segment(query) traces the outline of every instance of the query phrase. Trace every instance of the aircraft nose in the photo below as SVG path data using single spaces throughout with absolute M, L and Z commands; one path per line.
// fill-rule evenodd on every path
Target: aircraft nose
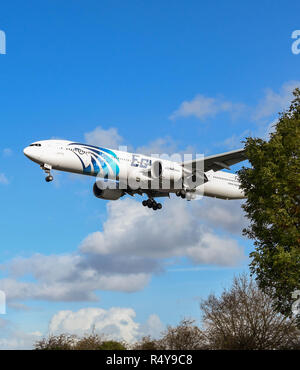
M 31 160 L 37 163 L 40 163 L 41 158 L 41 154 L 40 149 L 33 145 L 32 145 L 25 147 L 23 150 L 24 155 Z
M 31 148 L 27 147 L 25 148 L 24 148 L 23 152 L 25 156 L 28 156 L 26 157 L 30 158 L 30 149 Z
M 31 160 L 35 161 L 39 159 L 39 153 L 34 149 L 36 148 L 28 147 L 30 146 L 26 147 L 23 151 L 24 155 Z

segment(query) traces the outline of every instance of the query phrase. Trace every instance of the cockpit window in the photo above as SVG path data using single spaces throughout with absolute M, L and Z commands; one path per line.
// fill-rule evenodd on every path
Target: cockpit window
M 35 144 L 31 144 L 28 146 L 34 146 L 41 147 L 41 144 L 37 144 L 39 143 Z

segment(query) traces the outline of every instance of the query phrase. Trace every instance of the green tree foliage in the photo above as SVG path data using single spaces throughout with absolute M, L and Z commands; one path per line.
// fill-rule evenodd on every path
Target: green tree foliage
M 150 336 L 143 336 L 141 340 L 135 343 L 131 346 L 131 349 L 136 350 L 159 350 L 160 348 L 160 346 L 159 341 L 154 339 Z
M 93 334 L 82 336 L 84 337 L 79 337 L 75 335 L 62 334 L 58 335 L 52 335 L 37 342 L 36 341 L 35 348 L 37 350 L 127 350 L 125 343 L 116 341 L 108 340 L 103 340 L 102 337 L 97 334 L 93 333 Z
M 104 341 L 99 347 L 98 349 L 101 350 L 125 350 L 127 349 L 124 343 L 123 343 L 116 341 Z
M 83 337 L 77 339 L 73 345 L 72 349 L 81 350 L 98 350 L 101 346 L 103 343 L 102 339 L 98 334 L 92 333 L 93 334 L 83 336 Z
M 247 199 L 243 207 L 250 221 L 250 225 L 244 232 L 249 238 L 254 239 L 255 249 L 250 255 L 251 259 L 250 270 L 256 277 L 260 288 L 272 296 L 276 309 L 285 314 L 290 315 L 293 299 L 292 294 L 295 289 L 300 289 L 300 90 L 295 88 L 294 99 L 290 107 L 286 112 L 280 113 L 278 122 L 275 126 L 275 130 L 270 136 L 270 140 L 266 141 L 258 138 L 247 138 L 245 146 L 247 157 L 253 168 L 242 168 L 239 172 L 241 185 L 245 192 Z

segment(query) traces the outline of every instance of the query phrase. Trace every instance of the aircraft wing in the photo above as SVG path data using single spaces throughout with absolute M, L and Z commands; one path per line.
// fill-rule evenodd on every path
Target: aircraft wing
M 203 163 L 204 173 L 210 170 L 217 171 L 223 169 L 230 169 L 230 166 L 240 162 L 246 160 L 246 158 L 244 154 L 245 150 L 243 149 L 240 149 L 232 151 L 223 153 L 209 156 L 189 161 L 183 162 L 182 166 L 188 169 L 196 169 L 196 165 L 200 162 L 205 162 Z M 194 170 L 190 171 L 194 173 Z

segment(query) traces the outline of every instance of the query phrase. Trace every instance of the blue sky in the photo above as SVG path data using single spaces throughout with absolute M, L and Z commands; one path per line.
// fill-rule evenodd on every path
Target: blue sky
M 92 193 L 93 179 L 56 173 L 54 183 L 46 184 L 42 170 L 23 156 L 22 149 L 35 140 L 57 138 L 88 142 L 109 146 L 126 145 L 138 151 L 218 153 L 241 147 L 241 140 L 248 135 L 267 137 L 271 124 L 276 122 L 277 113 L 288 106 L 293 88 L 300 85 L 299 66 L 300 56 L 292 53 L 292 31 L 300 29 L 298 1 L 188 1 L 100 1 L 13 1 L 0 5 L 0 29 L 6 33 L 6 55 L 0 54 L 0 121 L 1 129 L 0 152 L 0 198 L 2 211 L 0 215 L 0 287 L 7 295 L 7 315 L 0 315 L 0 348 L 28 348 L 40 335 L 67 330 L 80 333 L 81 327 L 88 331 L 94 323 L 96 328 L 129 340 L 148 333 L 155 335 L 168 324 L 177 324 L 184 316 L 200 320 L 199 300 L 212 292 L 219 293 L 230 284 L 234 274 L 248 270 L 248 256 L 253 244 L 241 236 L 241 229 L 246 223 L 238 203 L 207 199 L 195 204 L 173 200 L 165 202 L 164 210 L 154 216 L 132 199 L 124 199 L 112 204 L 95 198 Z

